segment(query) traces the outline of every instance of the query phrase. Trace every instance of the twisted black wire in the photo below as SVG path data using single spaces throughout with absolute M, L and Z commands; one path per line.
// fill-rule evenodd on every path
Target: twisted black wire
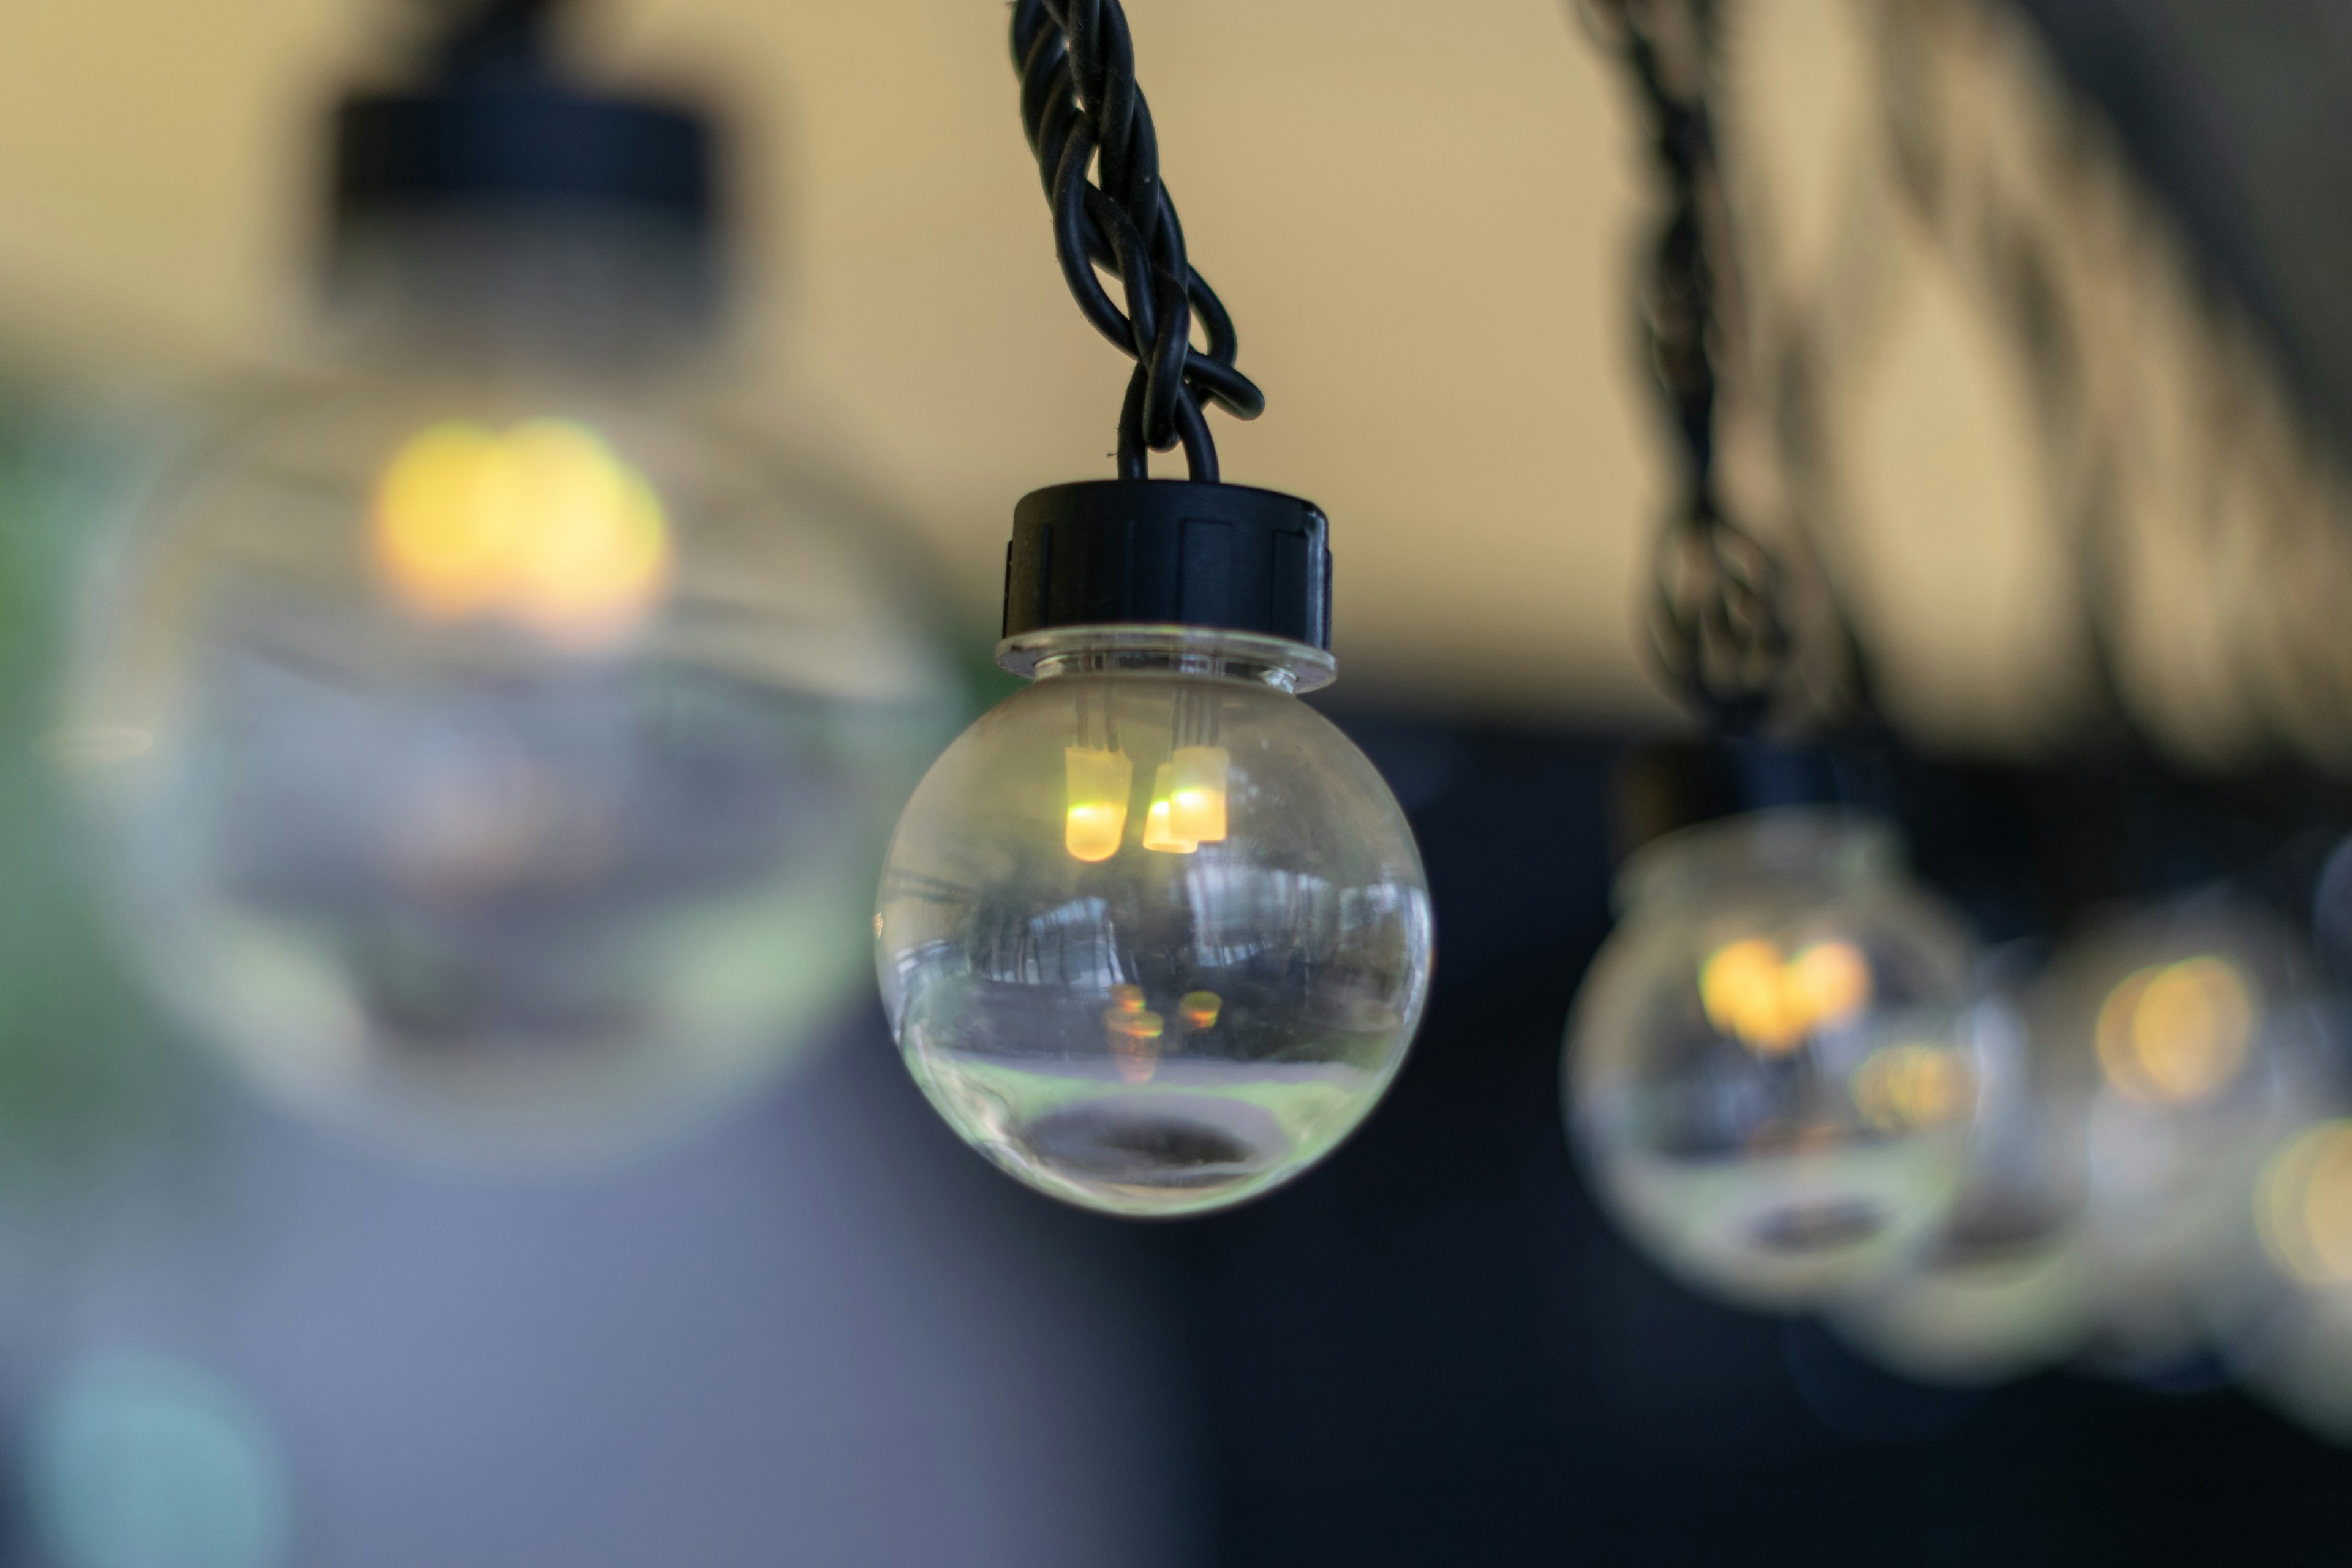
M 1736 281 L 1706 89 L 1715 29 L 1715 0 L 1579 0 L 1579 13 L 1591 35 L 1625 61 L 1649 120 L 1655 162 L 1670 197 L 1641 295 L 1641 322 L 1652 371 L 1683 455 L 1684 495 L 1660 538 L 1651 626 L 1654 651 L 1669 681 L 1719 731 L 1740 731 L 1761 722 L 1782 687 L 1793 657 L 1779 563 L 1769 549 L 1728 517 L 1716 482 L 1715 426 L 1726 300 Z M 1690 87 L 1677 87 L 1669 67 L 1670 53 L 1679 48 Z M 1678 18 L 1683 37 L 1667 36 Z
M 1234 366 L 1238 342 L 1228 312 L 1189 261 L 1174 206 L 1160 176 L 1157 140 L 1149 109 L 1135 79 L 1131 37 L 1119 0 L 1015 0 L 1011 26 L 1012 52 L 1023 79 L 1022 118 L 1054 215 L 1057 255 L 1070 289 L 1087 318 L 1136 363 L 1120 414 L 1118 463 L 1121 479 L 1148 478 L 1148 452 L 1182 445 L 1192 480 L 1216 483 L 1220 470 L 1203 412 L 1204 399 L 1245 420 L 1263 412 L 1264 395 Z M 1125 309 L 1113 301 L 1096 274 L 1097 265 L 1121 280 Z M 1194 315 L 1202 325 L 1205 349 L 1192 345 Z

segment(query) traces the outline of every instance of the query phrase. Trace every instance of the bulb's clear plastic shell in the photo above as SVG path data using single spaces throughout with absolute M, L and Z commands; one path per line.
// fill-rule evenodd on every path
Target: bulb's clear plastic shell
M 417 375 L 334 384 L 274 405 L 170 491 L 99 596 L 61 750 L 86 784 L 114 865 L 121 921 L 171 1011 L 297 1108 L 377 1138 L 459 1156 L 569 1158 L 637 1141 L 741 1089 L 806 1045 L 853 994 L 862 965 L 862 904 L 890 813 L 961 707 L 961 682 L 919 604 L 859 537 L 868 521 L 842 491 L 781 469 L 695 422 L 593 380 Z
M 1000 660 L 1036 681 L 976 722 L 934 765 L 904 813 L 887 858 L 876 921 L 877 971 L 895 1035 L 912 1073 L 946 1121 L 1004 1170 L 1044 1193 L 1083 1206 L 1129 1216 L 1170 1216 L 1223 1207 L 1273 1189 L 1330 1152 L 1366 1115 L 1398 1070 L 1418 1023 L 1431 973 L 1433 931 L 1425 878 L 1409 826 L 1385 784 L 1356 747 L 1294 693 L 1329 678 L 1328 656 L 1282 639 L 1194 627 L 1061 627 L 1007 641 Z
M 1620 876 L 1621 925 L 1598 955 L 1570 1022 L 1565 1076 L 1571 1140 L 1602 1201 L 1623 1228 L 1663 1264 L 1699 1288 L 1742 1304 L 1782 1308 L 1813 1305 L 1888 1267 L 1929 1235 L 1955 1201 L 1978 1101 L 1979 1071 L 1962 1023 L 1971 949 L 1944 907 L 1904 879 L 1893 834 L 1869 820 L 1814 810 L 1777 810 L 1685 830 L 1643 849 Z

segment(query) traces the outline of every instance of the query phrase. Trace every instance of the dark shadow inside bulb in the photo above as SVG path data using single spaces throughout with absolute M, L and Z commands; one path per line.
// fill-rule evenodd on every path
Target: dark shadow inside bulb
M 1931 1266 L 1943 1272 L 1995 1271 L 2033 1261 L 2062 1240 L 2072 1216 L 2063 1207 L 2047 1202 L 2018 1199 L 1984 1201 L 1966 1205 L 1948 1225 L 1930 1255 Z
M 1845 1247 L 1868 1239 L 1884 1228 L 1887 1219 L 1879 1205 L 1860 1198 L 1821 1200 L 1780 1206 L 1760 1215 L 1748 1231 L 1753 1243 L 1768 1250 L 1793 1254 L 1825 1251 Z
M 1125 1185 L 1172 1188 L 1206 1186 L 1252 1176 L 1276 1163 L 1287 1152 L 1287 1141 L 1275 1117 L 1260 1106 L 1200 1096 L 1162 1095 L 1102 1098 L 1056 1110 L 1027 1123 L 1020 1136 L 1034 1157 L 1067 1174 Z

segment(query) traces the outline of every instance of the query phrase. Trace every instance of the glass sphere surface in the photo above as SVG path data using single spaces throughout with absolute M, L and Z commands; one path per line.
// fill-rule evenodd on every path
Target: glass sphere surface
M 1220 1208 L 1269 1191 L 1326 1155 L 1361 1121 L 1396 1073 L 1418 1024 L 1431 972 L 1433 928 L 1423 871 L 1409 826 L 1384 783 L 1351 742 L 1287 689 L 1304 647 L 1238 633 L 1076 629 L 1040 634 L 1039 679 L 979 720 L 931 768 L 902 816 L 886 861 L 876 925 L 880 984 L 903 1058 L 936 1109 L 969 1142 L 1017 1179 L 1071 1204 L 1129 1216 L 1168 1216 Z
M 1744 1305 L 1811 1305 L 1887 1267 L 1944 1218 L 1959 1190 L 1979 1077 L 1963 1025 L 1970 944 L 1940 904 L 1900 878 L 1892 834 L 1863 819 L 1796 809 L 1758 813 L 1673 834 L 1633 857 L 1619 881 L 1623 920 L 1595 959 L 1570 1023 L 1565 1076 L 1570 1137 L 1606 1207 L 1639 1245 L 1695 1286 Z
M 864 546 L 854 505 L 635 395 L 572 383 L 422 377 L 341 384 L 259 417 L 166 494 L 100 602 L 63 746 L 80 765 L 115 865 L 121 920 L 171 1010 L 279 1097 L 337 1124 L 459 1155 L 567 1156 L 635 1140 L 722 1098 L 793 1054 L 854 992 L 862 969 L 862 905 L 891 811 L 959 706 L 957 680 L 915 603 Z

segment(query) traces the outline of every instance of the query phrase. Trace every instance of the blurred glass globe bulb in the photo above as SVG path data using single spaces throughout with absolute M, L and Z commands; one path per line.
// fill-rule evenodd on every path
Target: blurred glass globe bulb
M 1329 679 L 1329 656 L 1276 637 L 1177 627 L 1071 626 L 1007 639 L 1003 661 L 1035 682 L 978 721 L 930 769 L 902 816 L 886 860 L 876 926 L 880 984 L 902 1054 L 933 1105 L 964 1138 L 1020 1181 L 1069 1203 L 1126 1215 L 1174 1215 L 1223 1207 L 1275 1188 L 1328 1153 L 1367 1115 L 1398 1069 L 1419 1020 L 1431 969 L 1432 925 L 1423 867 L 1402 811 L 1362 753 L 1294 694 Z
M 2031 1026 L 2073 1054 L 2089 1093 L 2084 1131 L 2087 1185 L 2085 1232 L 2101 1361 L 2123 1373 L 2161 1373 L 2197 1355 L 2206 1342 L 2205 1306 L 2244 1257 L 2262 1165 L 2283 1140 L 2333 1100 L 2336 1049 L 2325 1009 L 2318 1008 L 2313 962 L 2299 938 L 2274 919 L 2242 902 L 2209 897 L 2109 921 L 2065 949 L 2031 998 Z
M 2092 1331 L 2092 1287 L 2083 1236 L 2087 1121 L 2095 1082 L 2074 1053 L 2029 1029 L 2013 973 L 1988 974 L 1964 1026 L 1979 1077 L 1979 1110 L 1959 1195 L 1926 1243 L 1827 1306 L 1830 1325 L 1849 1343 L 1899 1373 L 1925 1382 L 1968 1385 L 1999 1383 L 2059 1363 L 2075 1352 Z M 2012 970 L 2019 954 L 1997 953 L 1987 960 L 1987 970 Z
M 2338 1080 L 2324 1102 L 2310 1106 L 2307 1120 L 2280 1139 L 2265 1159 L 2251 1194 L 2252 1224 L 2235 1230 L 2224 1265 L 2211 1271 L 2202 1293 L 2202 1317 L 2223 1360 L 2242 1387 L 2325 1438 L 2352 1444 L 2352 1119 L 2345 1084 Z M 2346 1020 L 2338 1004 L 2331 1020 L 2338 1050 L 2344 1047 Z
M 1684 830 L 1651 845 L 1630 860 L 1618 882 L 1623 921 L 1598 954 L 1570 1022 L 1565 1075 L 1570 1137 L 1605 1205 L 1637 1243 L 1696 1286 L 1745 1305 L 1811 1305 L 1890 1265 L 1943 1218 L 1957 1195 L 1978 1096 L 1978 1071 L 1962 1023 L 1970 946 L 1943 906 L 1902 878 L 1893 834 L 1865 819 L 1806 809 L 1780 809 Z
M 859 984 L 865 891 L 890 816 L 959 705 L 956 679 L 913 595 L 877 552 L 876 522 L 836 486 L 740 447 L 690 415 L 694 243 L 606 214 L 394 215 L 344 243 L 339 316 L 348 373 L 285 399 L 161 499 L 99 609 L 69 731 L 119 868 L 123 918 L 170 1006 L 277 1092 L 333 1121 L 460 1152 L 572 1152 L 637 1136 L 723 1097 L 806 1044 Z

